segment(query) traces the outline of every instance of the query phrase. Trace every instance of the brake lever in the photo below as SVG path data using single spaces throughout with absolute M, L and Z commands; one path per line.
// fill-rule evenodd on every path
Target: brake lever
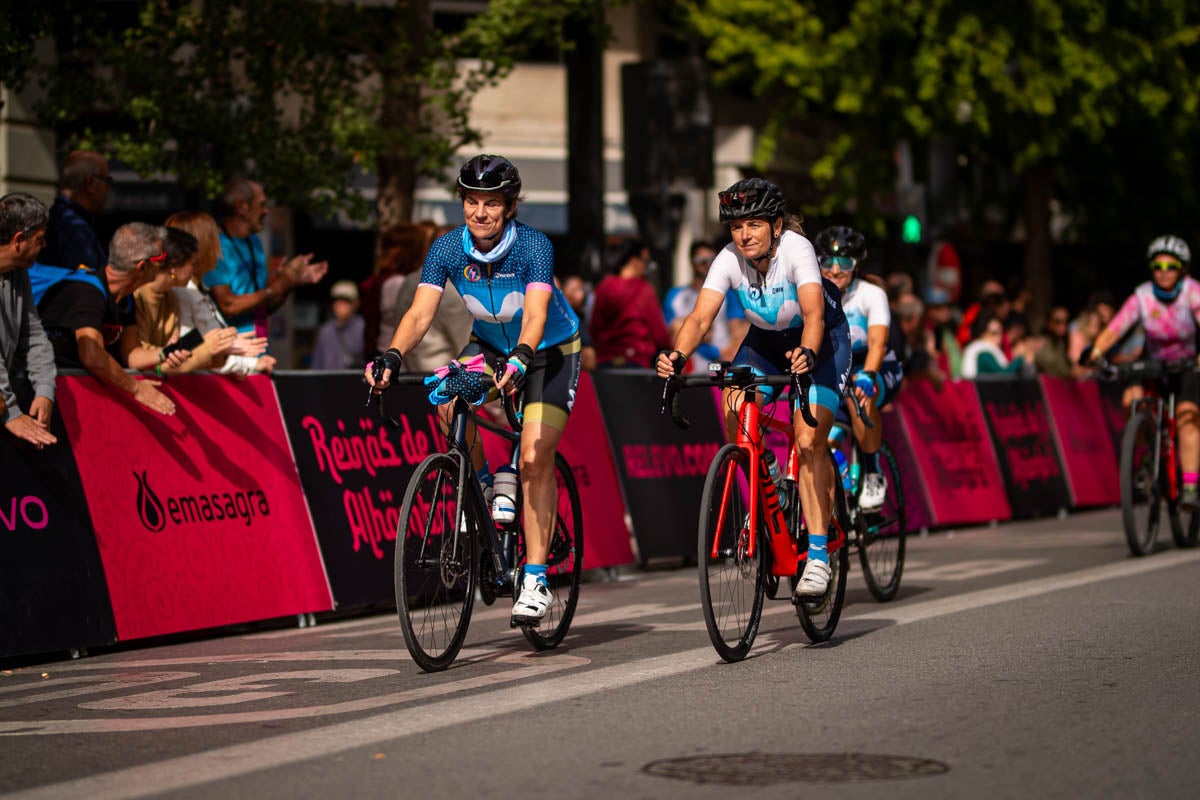
M 808 374 L 799 374 L 793 373 L 793 384 L 792 389 L 795 394 L 798 408 L 805 423 L 815 429 L 818 425 L 818 421 L 812 413 L 808 401 L 808 391 L 812 384 L 812 377 Z

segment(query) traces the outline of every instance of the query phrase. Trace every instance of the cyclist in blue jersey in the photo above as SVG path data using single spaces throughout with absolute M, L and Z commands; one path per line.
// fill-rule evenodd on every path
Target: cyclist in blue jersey
M 412 305 L 399 323 L 388 350 L 366 367 L 366 379 L 378 393 L 386 389 L 409 351 L 422 339 L 432 322 L 447 281 L 458 290 L 474 318 L 471 339 L 460 355 L 460 360 L 484 353 L 490 365 L 504 363 L 496 378 L 498 391 L 524 390 L 525 403 L 520 458 L 520 476 L 524 495 L 525 573 L 512 613 L 513 624 L 536 626 L 553 600 L 546 578 L 547 553 L 556 513 L 555 453 L 573 403 L 579 378 L 581 345 L 578 318 L 553 280 L 554 254 L 546 235 L 516 220 L 522 183 L 518 170 L 508 159 L 493 155 L 480 155 L 468 161 L 460 170 L 457 187 L 466 223 L 435 240 L 424 264 Z M 493 481 L 480 441 L 471 429 L 473 463 L 485 488 Z M 376 364 L 384 370 L 378 384 L 371 375 Z M 441 407 L 443 423 L 450 421 L 450 406 Z
M 800 217 L 787 214 L 785 199 L 779 189 L 768 181 L 753 178 L 740 181 L 719 194 L 721 223 L 729 223 L 733 241 L 716 256 L 690 313 L 679 329 L 672 352 L 658 355 L 657 374 L 665 378 L 682 371 L 686 361 L 703 342 L 729 290 L 736 292 L 750 327 L 732 363 L 751 366 L 758 374 L 811 373 L 813 380 L 807 399 L 819 424 L 810 428 L 794 407 L 793 418 L 798 464 L 797 488 L 805 519 L 809 521 L 809 553 L 795 592 L 799 598 L 823 595 L 831 576 L 826 546 L 834 493 L 834 474 L 826 440 L 844 395 L 851 362 L 849 332 L 836 286 L 821 277 L 813 246 L 803 234 Z M 723 399 L 727 438 L 734 442 L 743 391 L 727 390 Z M 770 388 L 759 389 L 768 400 L 774 394 Z
M 882 445 L 882 421 L 880 410 L 893 400 L 899 390 L 903 375 L 901 364 L 889 346 L 891 312 L 886 291 L 878 278 L 857 274 L 857 267 L 867 256 L 866 241 L 862 234 L 849 227 L 833 226 L 820 232 L 814 239 L 822 276 L 836 285 L 841 293 L 841 302 L 850 330 L 853 375 L 850 389 L 861 403 L 873 426 L 869 430 L 859 418 L 857 408 L 849 396 L 839 410 L 838 419 L 850 425 L 863 453 L 863 484 L 858 506 L 865 512 L 876 512 L 883 504 L 886 493 L 886 480 L 879 470 L 876 455 Z M 833 431 L 834 445 L 839 444 L 845 429 L 839 427 Z

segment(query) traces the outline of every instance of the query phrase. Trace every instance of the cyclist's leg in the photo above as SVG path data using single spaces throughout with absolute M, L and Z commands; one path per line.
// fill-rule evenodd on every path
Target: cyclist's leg
M 573 404 L 579 378 L 581 347 L 580 339 L 576 337 L 561 345 L 538 352 L 528 370 L 525 391 L 524 418 L 520 446 L 520 473 L 524 497 L 524 528 L 526 563 L 526 577 L 513 611 L 514 617 L 541 619 L 550 604 L 546 575 L 548 552 L 556 518 L 557 494 L 555 454 Z M 531 578 L 540 585 L 540 589 L 531 583 Z

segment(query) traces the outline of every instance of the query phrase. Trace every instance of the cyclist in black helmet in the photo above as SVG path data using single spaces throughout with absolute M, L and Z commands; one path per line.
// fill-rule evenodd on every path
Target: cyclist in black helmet
M 834 226 L 819 232 L 814 241 L 822 276 L 838 287 L 850 332 L 852 356 L 852 377 L 849 391 L 855 393 L 873 425 L 869 430 L 860 419 L 854 404 L 849 396 L 839 410 L 838 417 L 850 425 L 863 453 L 863 483 L 858 505 L 865 512 L 877 511 L 883 504 L 886 493 L 886 480 L 879 470 L 875 455 L 882 445 L 882 420 L 879 411 L 893 400 L 899 388 L 903 375 L 900 363 L 888 345 L 891 317 L 887 294 L 880 279 L 859 274 L 858 267 L 867 257 L 866 241 L 862 234 L 847 226 Z M 839 444 L 845 429 L 838 427 L 833 430 L 834 444 Z
M 527 557 L 521 591 L 512 611 L 513 624 L 537 626 L 553 600 L 546 578 L 547 552 L 556 512 L 555 452 L 572 406 L 579 377 L 581 348 L 578 318 L 553 280 L 554 253 L 547 236 L 515 220 L 522 184 L 516 165 L 499 155 L 478 155 L 460 169 L 456 191 L 463 204 L 465 224 L 435 240 L 426 259 L 412 305 L 399 323 L 388 350 L 365 368 L 366 379 L 378 392 L 387 388 L 406 354 L 420 341 L 430 327 L 447 280 L 458 290 L 475 319 L 470 340 L 459 359 L 484 353 L 489 363 L 505 363 L 496 380 L 500 392 L 524 388 L 525 398 L 520 460 Z M 478 437 L 469 430 L 474 465 L 488 494 L 494 481 Z M 375 363 L 383 368 L 382 380 L 376 384 L 372 375 Z M 443 421 L 449 422 L 449 405 L 442 407 Z M 506 508 L 505 513 L 519 513 L 518 509 Z
M 733 241 L 715 257 L 693 309 L 678 331 L 673 352 L 660 354 L 656 364 L 659 377 L 675 374 L 703 341 L 729 290 L 737 292 L 750 327 L 732 363 L 751 366 L 758 374 L 811 373 L 813 382 L 807 399 L 819 424 L 811 429 L 794 408 L 793 421 L 799 466 L 797 487 L 805 518 L 809 521 L 809 554 L 795 593 L 802 598 L 824 594 L 830 579 L 826 532 L 833 512 L 834 474 L 826 440 L 843 397 L 851 363 L 849 334 L 836 286 L 822 279 L 812 244 L 804 237 L 800 217 L 787 214 L 785 198 L 774 184 L 759 178 L 741 180 L 719 194 L 721 222 L 729 224 Z M 727 391 L 724 400 L 727 438 L 734 441 L 742 391 Z M 769 399 L 774 392 L 766 386 L 759 390 Z

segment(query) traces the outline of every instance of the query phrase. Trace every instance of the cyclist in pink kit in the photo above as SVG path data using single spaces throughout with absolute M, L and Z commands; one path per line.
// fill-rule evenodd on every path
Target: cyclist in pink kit
M 1161 236 L 1150 243 L 1147 253 L 1153 279 L 1138 286 L 1096 340 L 1092 352 L 1092 360 L 1097 361 L 1140 321 L 1145 331 L 1145 357 L 1162 360 L 1197 359 L 1196 337 L 1200 321 L 1200 283 L 1186 274 L 1190 259 L 1190 249 L 1185 241 L 1176 236 Z M 1200 507 L 1197 485 L 1200 474 L 1200 375 L 1192 371 L 1181 374 L 1176 412 L 1179 454 L 1183 477 L 1181 508 L 1190 512 Z

